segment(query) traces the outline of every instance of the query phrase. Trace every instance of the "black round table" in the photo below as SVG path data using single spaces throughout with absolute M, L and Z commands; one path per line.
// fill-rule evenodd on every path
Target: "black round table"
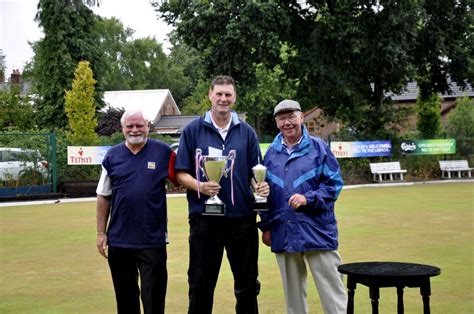
M 422 296 L 424 313 L 430 313 L 429 301 L 429 297 L 431 293 L 430 284 L 430 277 L 439 275 L 441 272 L 440 268 L 428 265 L 410 263 L 394 262 L 360 262 L 358 263 L 350 263 L 341 265 L 337 268 L 339 272 L 347 275 L 348 300 L 347 313 L 354 313 L 354 296 L 357 283 L 362 284 L 368 287 L 372 306 L 372 313 L 378 313 L 379 288 L 386 287 L 396 287 L 398 296 L 397 309 L 398 313 L 404 313 L 403 296 L 403 291 L 404 287 L 419 287 Z

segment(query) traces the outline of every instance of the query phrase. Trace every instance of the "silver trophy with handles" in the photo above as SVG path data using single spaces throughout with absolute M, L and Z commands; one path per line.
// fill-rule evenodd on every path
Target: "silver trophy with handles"
M 253 175 L 256 182 L 259 184 L 265 181 L 267 168 L 263 165 L 262 164 L 258 164 L 252 168 Z M 266 197 L 259 196 L 258 194 L 254 193 L 254 196 L 255 200 L 253 206 L 254 211 L 268 211 L 267 201 Z
M 222 177 L 227 177 L 230 171 L 232 177 L 233 163 L 235 156 L 235 150 L 230 151 L 228 156 L 203 156 L 201 149 L 196 149 L 196 162 L 197 166 L 196 168 L 198 184 L 198 196 L 200 194 L 199 187 L 200 181 L 199 174 L 199 170 L 201 170 L 205 178 L 209 181 L 213 181 L 219 183 Z M 204 205 L 203 215 L 212 215 L 223 216 L 225 213 L 225 204 L 216 194 L 207 200 Z M 233 188 L 231 192 L 233 193 Z M 233 201 L 233 194 L 232 199 Z

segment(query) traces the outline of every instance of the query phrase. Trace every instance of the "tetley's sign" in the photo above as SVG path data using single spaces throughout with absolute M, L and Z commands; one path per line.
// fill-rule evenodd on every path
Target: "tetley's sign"
M 67 146 L 67 157 L 68 165 L 96 165 L 101 164 L 104 157 L 110 146 Z

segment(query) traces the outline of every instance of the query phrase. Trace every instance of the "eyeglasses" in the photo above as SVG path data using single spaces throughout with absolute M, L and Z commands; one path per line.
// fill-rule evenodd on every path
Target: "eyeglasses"
M 279 116 L 275 118 L 276 122 L 280 125 L 284 124 L 287 120 L 291 123 L 296 123 L 300 115 L 292 114 L 288 116 Z

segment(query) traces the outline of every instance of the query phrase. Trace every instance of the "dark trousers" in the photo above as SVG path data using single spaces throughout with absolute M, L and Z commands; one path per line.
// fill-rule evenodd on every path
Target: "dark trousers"
M 212 313 L 213 299 L 214 293 L 225 247 L 230 266 L 234 279 L 234 292 L 236 299 L 236 313 L 245 314 L 258 313 L 257 295 L 260 289 L 260 285 L 257 279 L 258 275 L 258 234 L 256 225 L 255 216 L 241 219 L 208 216 L 193 215 L 189 216 L 190 231 L 189 243 L 190 247 L 190 256 L 188 272 L 189 292 L 189 308 L 188 313 L 197 314 L 203 314 Z
M 167 257 L 166 246 L 162 248 L 144 249 L 131 249 L 112 247 L 108 247 L 108 259 L 115 291 L 117 306 L 117 313 L 130 314 L 140 313 L 140 294 L 143 305 L 144 313 L 149 314 L 164 313 L 167 282 L 167 274 L 166 263 Z M 138 284 L 138 276 L 140 276 L 141 288 L 141 292 Z

